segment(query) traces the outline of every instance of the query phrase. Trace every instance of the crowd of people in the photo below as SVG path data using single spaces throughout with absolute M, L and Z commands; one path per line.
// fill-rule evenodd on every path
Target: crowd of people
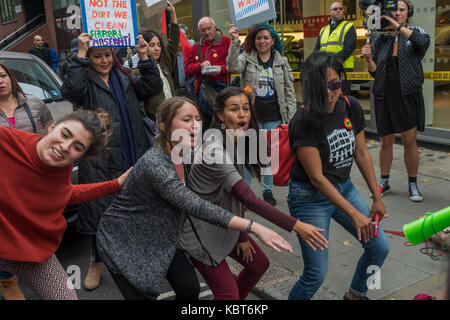
M 334 2 L 330 7 L 331 23 L 320 31 L 315 51 L 304 61 L 301 76 L 303 105 L 297 106 L 291 67 L 283 53 L 283 44 L 277 32 L 267 23 L 251 26 L 243 44 L 239 39 L 239 29 L 230 24 L 229 36 L 219 33 L 212 17 L 203 17 L 198 21 L 199 42 L 189 40 L 189 30 L 178 22 L 175 7 L 168 2 L 169 23 L 167 41 L 155 30 L 140 33 L 136 48 L 89 47 L 91 36 L 83 32 L 71 45 L 71 54 L 62 68 L 63 76 L 62 95 L 74 104 L 74 112 L 55 122 L 45 104 L 36 97 L 25 95 L 8 67 L 0 61 L 0 190 L 0 280 L 4 298 L 8 300 L 25 299 L 17 285 L 19 279 L 45 299 L 77 299 L 76 291 L 67 285 L 68 277 L 55 255 L 67 225 L 62 213 L 67 204 L 79 204 L 78 232 L 91 236 L 91 259 L 84 285 L 85 290 L 95 290 L 100 284 L 101 274 L 105 265 L 125 300 L 156 300 L 165 278 L 171 284 L 178 300 L 198 300 L 200 288 L 195 269 L 202 275 L 217 300 L 244 299 L 269 268 L 269 259 L 249 234 L 254 235 L 274 250 L 292 252 L 292 246 L 273 230 L 245 217 L 245 210 L 249 209 L 283 229 L 297 233 L 305 268 L 289 295 L 289 299 L 311 299 L 324 280 L 328 266 L 328 241 L 331 217 L 361 243 L 364 250 L 356 266 L 353 279 L 343 296 L 343 300 L 367 300 L 368 265 L 382 266 L 389 252 L 389 245 L 381 226 L 375 238 L 373 232 L 375 213 L 383 220 L 386 210 L 382 198 L 389 190 L 389 175 L 395 133 L 401 133 L 409 179 L 409 194 L 412 201 L 423 200 L 417 185 L 418 164 L 416 132 L 424 129 L 423 72 L 420 62 L 429 46 L 430 38 L 422 28 L 408 26 L 411 2 L 400 0 L 398 7 L 388 18 L 386 30 L 396 31 L 396 36 L 383 36 L 362 48 L 370 71 L 375 79 L 373 90 L 378 131 L 382 144 L 380 155 L 381 179 L 378 185 L 364 135 L 365 119 L 358 99 L 346 95 L 346 72 L 352 71 L 356 37 L 353 25 L 344 20 L 342 3 Z M 295 158 L 290 173 L 288 203 L 289 215 L 275 208 L 276 201 L 272 193 L 273 180 L 269 165 L 251 161 L 250 152 L 261 153 L 249 145 L 245 132 L 274 129 L 281 124 L 289 124 L 289 146 Z M 352 183 L 349 175 L 354 159 L 374 199 L 369 207 Z M 51 65 L 50 51 L 44 47 L 42 37 L 37 36 L 32 51 Z M 235 278 L 226 261 L 229 256 L 244 267 Z M 250 188 L 253 177 L 261 183 L 263 199 L 259 199 Z M 78 185 L 71 185 L 70 178 L 74 161 L 78 162 Z M 157 133 L 150 142 L 147 119 L 156 123 Z M 231 86 L 230 73 L 240 74 L 240 86 Z M 213 132 L 215 139 L 203 141 L 201 133 Z M 188 38 L 187 47 L 182 47 L 180 37 Z M 243 143 L 244 156 L 239 159 L 239 146 Z M 185 133 L 180 139 L 173 137 L 181 130 Z

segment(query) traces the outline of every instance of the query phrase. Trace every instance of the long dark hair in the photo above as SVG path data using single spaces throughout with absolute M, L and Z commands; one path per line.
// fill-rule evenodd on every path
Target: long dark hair
M 151 30 L 147 30 L 142 33 L 143 39 L 149 43 L 155 36 L 159 39 L 161 47 L 161 52 L 160 56 L 157 61 L 160 65 L 162 69 L 168 73 L 167 66 L 168 62 L 167 58 L 168 54 L 167 53 L 167 49 L 163 40 L 161 36 L 158 32 Z
M 341 60 L 336 54 L 323 51 L 315 51 L 307 58 L 303 66 L 301 74 L 302 96 L 305 109 L 305 120 L 306 124 L 316 127 L 321 125 L 321 124 L 329 115 L 329 113 L 327 79 L 327 73 L 328 69 L 334 69 L 341 79 L 346 79 L 346 74 Z
M 20 93 L 23 95 L 25 95 L 17 80 L 14 75 L 11 71 L 4 63 L 0 61 L 0 67 L 3 68 L 6 73 L 9 77 L 11 82 L 11 92 L 15 99 L 18 99 L 18 93 Z
M 211 128 L 218 129 L 222 131 L 223 137 L 223 145 L 225 150 L 227 137 L 226 133 L 222 128 L 222 123 L 217 114 L 224 111 L 226 102 L 229 98 L 243 94 L 247 97 L 249 102 L 251 115 L 250 121 L 248 129 L 252 129 L 256 130 L 258 142 L 259 140 L 259 127 L 257 121 L 255 117 L 255 110 L 252 102 L 252 98 L 251 94 L 247 92 L 243 89 L 239 87 L 230 86 L 220 92 L 215 99 L 215 103 L 213 107 L 214 115 L 212 121 Z M 251 173 L 255 177 L 259 180 L 261 180 L 261 167 L 262 165 L 258 157 L 256 164 L 250 164 L 249 161 L 250 157 L 249 152 L 249 146 L 248 137 L 246 137 L 245 150 L 245 166 Z M 259 142 L 257 146 L 259 149 Z M 259 152 L 257 152 L 258 156 L 259 158 Z M 236 151 L 235 153 L 234 153 L 236 158 Z

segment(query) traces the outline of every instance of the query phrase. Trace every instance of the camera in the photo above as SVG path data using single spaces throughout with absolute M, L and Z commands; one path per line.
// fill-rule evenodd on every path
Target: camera
M 366 12 L 365 16 L 367 16 L 367 21 L 366 25 L 369 30 L 377 32 L 382 32 L 382 29 L 389 25 L 387 21 L 381 18 L 382 15 L 392 17 L 391 11 L 397 10 L 398 4 L 398 0 L 359 0 L 358 5 L 362 10 Z

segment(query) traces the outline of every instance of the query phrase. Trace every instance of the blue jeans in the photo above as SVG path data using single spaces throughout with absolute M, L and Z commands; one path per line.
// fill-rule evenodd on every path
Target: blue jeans
M 323 234 L 328 240 L 331 217 L 357 239 L 357 231 L 348 215 L 336 207 L 323 196 L 312 184 L 296 182 L 290 180 L 289 185 L 288 203 L 291 216 L 303 222 L 314 225 L 325 230 Z M 304 270 L 299 280 L 294 286 L 289 295 L 289 300 L 309 300 L 320 287 L 326 275 L 328 267 L 328 249 L 323 251 L 314 251 L 299 237 L 304 263 Z M 372 238 L 366 243 L 361 242 L 364 252 L 358 261 L 349 292 L 361 297 L 365 296 L 368 290 L 367 280 L 373 275 L 373 270 L 368 268 L 373 265 L 381 268 L 389 252 L 389 244 L 383 230 L 379 228 L 378 238 Z M 347 181 L 334 185 L 341 195 L 363 214 L 369 217 L 370 209 L 349 178 Z
M 269 190 L 270 191 L 272 190 L 273 182 L 273 176 L 271 175 L 262 175 L 262 190 L 263 194 L 264 192 Z M 258 123 L 260 129 L 265 129 L 269 131 L 276 128 L 277 127 L 282 123 L 280 119 L 279 121 L 263 122 Z M 244 166 L 244 180 L 247 184 L 247 185 L 251 187 L 252 177 L 251 173 Z
M 9 273 L 5 271 L 0 270 L 0 279 L 8 279 L 14 276 L 14 275 Z

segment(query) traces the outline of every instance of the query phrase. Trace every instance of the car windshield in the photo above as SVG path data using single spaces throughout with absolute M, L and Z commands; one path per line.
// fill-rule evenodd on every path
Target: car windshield
M 4 58 L 2 61 L 13 73 L 25 94 L 29 94 L 37 97 L 47 103 L 53 101 L 63 99 L 58 82 L 35 60 L 8 58 Z

